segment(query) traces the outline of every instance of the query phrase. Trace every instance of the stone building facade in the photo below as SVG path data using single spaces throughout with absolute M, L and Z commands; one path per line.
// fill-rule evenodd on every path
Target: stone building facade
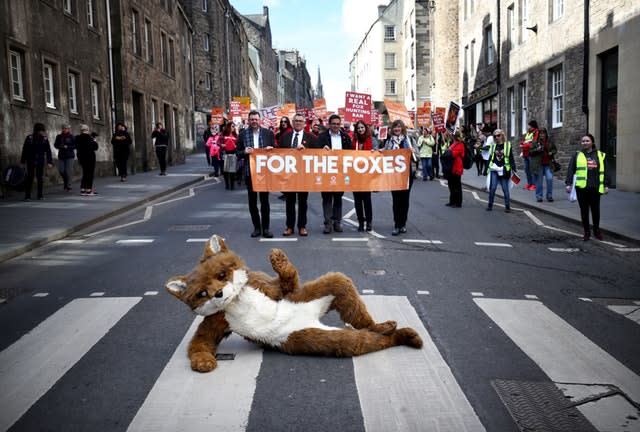
M 267 6 L 263 6 L 263 14 L 252 14 L 241 16 L 250 44 L 254 46 L 258 53 L 259 63 L 261 65 L 262 85 L 262 105 L 266 107 L 278 104 L 278 82 L 277 78 L 278 62 L 277 56 L 272 46 L 271 30 L 269 20 L 269 10 Z
M 640 91 L 635 83 L 640 65 L 637 56 L 621 56 L 620 52 L 635 52 L 640 45 L 640 5 L 620 0 L 606 1 L 552 0 L 548 2 L 533 2 L 529 0 L 501 0 L 493 4 L 460 0 L 459 43 L 462 51 L 459 80 L 466 124 L 485 123 L 502 128 L 513 143 L 518 143 L 525 132 L 529 121 L 535 119 L 541 127 L 547 128 L 550 137 L 559 149 L 558 159 L 565 168 L 569 159 L 580 147 L 580 138 L 589 131 L 595 136 L 598 147 L 607 153 L 608 169 L 612 185 L 623 190 L 640 191 L 640 179 L 635 168 L 640 158 L 635 142 L 632 123 L 640 113 L 640 108 L 636 102 Z M 566 174 L 563 168 L 557 176 Z M 626 89 L 618 94 L 618 87 Z
M 306 60 L 300 55 L 298 51 L 286 50 L 278 50 L 278 77 L 283 90 L 280 94 L 278 104 L 295 103 L 297 108 L 313 108 L 313 89 L 311 84 L 310 77 L 306 67 Z
M 8 165 L 20 162 L 22 144 L 36 122 L 42 123 L 46 126 L 52 145 L 56 134 L 60 133 L 62 124 L 70 124 L 74 134 L 79 134 L 79 124 L 86 124 L 99 135 L 97 139 L 99 143 L 97 173 L 112 172 L 110 139 L 112 122 L 109 101 L 110 76 L 108 59 L 105 54 L 108 44 L 107 12 L 104 2 L 93 2 L 94 9 L 87 10 L 87 2 L 72 2 L 69 8 L 64 8 L 60 2 L 41 0 L 12 1 L 0 2 L 0 32 L 3 41 L 0 53 L 0 104 L 0 171 L 4 170 Z M 47 182 L 60 182 L 57 170 L 47 170 L 45 176 Z M 46 25 L 30 25 L 26 23 L 46 23 Z M 57 153 L 54 149 L 54 159 Z
M 194 145 L 193 96 L 192 27 L 179 3 L 169 1 L 139 0 L 111 0 L 110 7 L 112 44 L 114 121 L 126 123 L 134 141 L 130 163 L 132 171 L 156 169 L 158 165 L 150 135 L 157 122 L 162 122 L 171 136 L 168 152 L 168 164 L 183 162 L 187 151 L 191 151 Z

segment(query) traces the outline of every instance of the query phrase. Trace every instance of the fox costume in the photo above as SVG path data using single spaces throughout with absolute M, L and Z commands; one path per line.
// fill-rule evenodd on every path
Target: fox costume
M 187 304 L 195 313 L 204 317 L 190 343 L 188 353 L 193 371 L 208 372 L 218 366 L 214 355 L 223 338 L 234 332 L 254 342 L 288 354 L 308 354 L 342 356 L 355 356 L 399 345 L 421 348 L 423 343 L 416 331 L 410 328 L 397 329 L 395 320 L 378 323 L 373 321 L 350 278 L 341 273 L 330 272 L 300 286 L 296 269 L 281 249 L 271 249 L 270 260 L 277 277 L 273 277 L 261 272 L 250 271 L 240 257 L 229 249 L 221 237 L 214 235 L 208 241 L 203 255 L 198 264 L 188 275 L 171 277 L 166 286 L 169 292 Z M 336 310 L 348 327 L 340 328 L 327 326 L 319 320 L 330 310 Z

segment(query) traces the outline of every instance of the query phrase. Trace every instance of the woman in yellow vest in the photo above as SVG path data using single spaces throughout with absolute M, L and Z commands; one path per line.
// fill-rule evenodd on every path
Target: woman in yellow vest
M 567 193 L 570 193 L 572 186 L 574 173 L 576 176 L 576 192 L 581 214 L 581 219 L 584 229 L 584 241 L 589 240 L 591 234 L 589 220 L 589 211 L 591 211 L 593 230 L 594 236 L 599 240 L 603 239 L 599 226 L 600 218 L 600 195 L 608 193 L 608 188 L 609 180 L 606 174 L 605 153 L 596 149 L 594 136 L 590 134 L 587 134 L 581 138 L 582 149 L 573 156 L 568 165 L 567 174 L 565 181 Z
M 505 140 L 504 132 L 500 129 L 496 129 L 493 134 L 495 143 L 491 146 L 487 172 L 490 177 L 489 197 L 487 211 L 492 211 L 496 190 L 499 183 L 501 186 L 504 198 L 505 212 L 511 212 L 510 205 L 510 197 L 509 184 L 512 170 L 515 171 L 516 166 L 510 142 Z

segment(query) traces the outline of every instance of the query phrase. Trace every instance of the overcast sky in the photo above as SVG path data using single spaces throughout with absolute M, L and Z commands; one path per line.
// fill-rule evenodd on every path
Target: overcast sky
M 313 2 L 305 0 L 230 0 L 231 4 L 243 15 L 261 14 L 263 5 L 268 6 L 273 46 L 278 49 L 296 49 L 305 57 L 312 84 L 315 88 L 319 67 L 325 96 L 329 110 L 335 111 L 339 107 L 344 106 L 344 93 L 350 89 L 349 72 L 349 63 L 354 52 L 366 33 L 377 17 L 377 4 L 388 4 L 389 0 L 374 1 L 366 0 L 322 0 Z

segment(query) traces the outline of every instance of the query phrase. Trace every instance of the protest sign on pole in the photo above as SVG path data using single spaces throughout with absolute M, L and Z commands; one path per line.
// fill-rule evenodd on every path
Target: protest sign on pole
M 317 118 L 322 119 L 323 121 L 327 119 L 328 117 L 326 102 L 325 98 L 321 98 L 319 99 L 315 99 L 313 102 L 313 110 L 316 117 Z
M 417 126 L 420 127 L 426 127 L 428 128 L 432 126 L 430 107 L 431 106 L 427 107 L 422 106 L 424 107 L 417 107 Z
M 443 113 L 436 112 L 436 113 L 431 114 L 434 127 L 434 130 L 439 133 L 442 133 L 446 131 L 445 124 L 445 118 Z
M 215 124 L 219 125 L 222 124 L 223 120 L 224 111 L 223 108 L 219 107 L 215 107 L 211 108 L 211 124 Z
M 407 109 L 403 103 L 395 102 L 385 98 L 384 100 L 384 104 L 387 110 L 389 121 L 392 122 L 398 119 L 403 121 L 406 127 L 413 128 L 413 123 L 408 113 Z
M 458 117 L 460 110 L 460 106 L 454 102 L 452 100 L 449 105 L 448 112 L 446 117 L 446 121 L 445 128 L 454 134 L 456 126 Z
M 360 120 L 364 121 L 367 124 L 371 124 L 371 95 L 367 94 L 347 91 L 345 94 L 345 114 L 344 118 L 345 122 L 349 122 L 354 123 Z

